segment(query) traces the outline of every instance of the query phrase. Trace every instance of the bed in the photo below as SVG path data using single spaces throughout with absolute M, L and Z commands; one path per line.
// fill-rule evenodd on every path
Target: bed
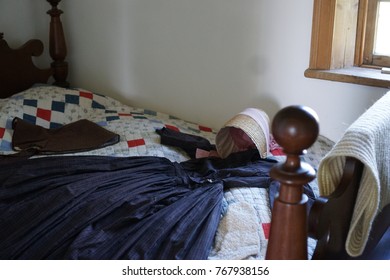
M 233 154 L 226 159 L 211 157 L 196 158 L 193 150 L 204 144 L 211 149 L 215 143 L 217 131 L 205 125 L 192 123 L 167 114 L 124 104 L 104 94 L 74 87 L 67 81 L 68 69 L 66 44 L 60 18 L 59 1 L 47 1 L 51 3 L 50 52 L 53 62 L 48 69 L 37 69 L 30 58 L 42 54 L 43 44 L 38 40 L 31 40 L 18 49 L 10 48 L 1 33 L 0 44 L 1 113 L 0 126 L 1 179 L 0 204 L 0 259 L 277 259 L 348 258 L 362 255 L 365 243 L 352 253 L 347 253 L 344 245 L 349 235 L 349 227 L 358 193 L 348 191 L 361 180 L 342 177 L 344 167 L 355 175 L 362 175 L 362 164 L 348 155 L 346 162 L 338 163 L 342 170 L 337 175 L 338 181 L 327 182 L 326 174 L 330 168 L 323 159 L 334 154 L 339 146 L 318 133 L 318 120 L 314 111 L 304 106 L 291 106 L 280 111 L 272 122 L 273 140 L 268 158 L 262 159 L 254 149 Z M 373 248 L 387 228 L 381 221 L 374 235 Z M 326 198 L 321 197 L 316 176 L 317 168 L 322 185 L 329 186 Z M 349 210 L 336 222 L 328 223 L 339 209 L 347 205 Z M 38 149 L 29 129 L 39 132 L 44 145 Z M 83 138 L 79 129 L 72 129 L 81 121 L 86 121 L 81 127 L 89 126 Z M 381 204 L 382 215 L 387 219 L 389 207 Z M 100 132 L 110 138 L 96 139 Z M 73 145 L 72 139 L 84 139 Z M 46 149 L 49 142 L 54 148 Z M 71 148 L 64 148 L 67 143 Z

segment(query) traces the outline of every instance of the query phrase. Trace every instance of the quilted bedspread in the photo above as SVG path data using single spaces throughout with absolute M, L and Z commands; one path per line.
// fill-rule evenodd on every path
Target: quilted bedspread
M 1 117 L 0 122 L 0 154 L 14 153 L 11 146 L 12 136 L 12 121 L 15 116 L 32 123 L 47 128 L 55 128 L 82 119 L 87 119 L 96 123 L 108 130 L 119 133 L 121 141 L 116 145 L 86 153 L 89 154 L 119 156 L 136 156 L 141 155 L 166 157 L 174 161 L 182 161 L 188 158 L 185 153 L 174 148 L 160 145 L 159 135 L 155 133 L 155 128 L 167 127 L 188 133 L 200 135 L 209 139 L 214 139 L 215 134 L 212 129 L 180 120 L 172 116 L 153 111 L 126 106 L 111 98 L 83 90 L 71 90 L 48 86 L 42 86 L 29 89 L 6 100 L 0 100 Z
M 85 90 L 73 89 L 64 89 L 47 85 L 37 86 L 6 99 L 0 101 L 0 154 L 10 154 L 15 153 L 12 149 L 12 120 L 17 117 L 45 128 L 54 128 L 83 119 L 87 119 L 103 127 L 120 135 L 120 142 L 114 145 L 87 152 L 77 153 L 77 155 L 93 155 L 122 157 L 135 156 L 148 156 L 165 157 L 172 161 L 181 162 L 188 159 L 188 155 L 181 149 L 161 144 L 156 130 L 165 127 L 185 133 L 202 136 L 210 141 L 210 143 L 215 143 L 216 131 L 209 127 L 185 121 L 170 115 L 150 110 L 132 107 L 109 97 Z M 222 220 L 218 228 L 210 259 L 263 259 L 265 256 L 270 226 L 271 214 L 267 189 L 261 188 L 232 188 L 224 192 Z M 332 144 L 326 138 L 320 138 L 305 158 L 310 163 L 317 167 L 320 160 L 330 148 Z M 310 240 L 309 253 L 314 245 Z

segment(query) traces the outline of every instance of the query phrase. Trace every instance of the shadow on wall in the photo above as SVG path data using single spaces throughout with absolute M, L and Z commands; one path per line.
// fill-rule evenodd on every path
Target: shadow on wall
M 280 105 L 275 98 L 272 98 L 269 94 L 265 93 L 255 97 L 251 103 L 252 104 L 254 104 L 253 107 L 259 108 L 267 113 L 269 117 L 271 122 L 276 113 L 281 109 L 282 109 Z

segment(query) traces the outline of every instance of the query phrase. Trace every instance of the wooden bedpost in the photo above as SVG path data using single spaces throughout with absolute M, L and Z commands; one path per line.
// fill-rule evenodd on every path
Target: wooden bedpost
M 312 109 L 304 106 L 289 106 L 279 111 L 273 120 L 272 125 L 272 132 L 275 139 L 278 144 L 283 147 L 286 158 L 285 162 L 277 165 L 271 169 L 270 176 L 281 183 L 279 194 L 274 203 L 272 213 L 271 228 L 266 257 L 266 259 L 274 259 L 278 260 L 289 259 L 307 259 L 307 207 L 306 203 L 308 199 L 303 193 L 303 185 L 314 179 L 316 174 L 314 169 L 308 164 L 301 161 L 300 157 L 315 141 L 318 136 L 319 130 L 318 117 Z
M 63 11 L 57 8 L 58 5 L 61 0 L 46 0 L 51 4 L 52 8 L 47 12 L 51 17 L 50 27 L 49 42 L 50 46 L 49 47 L 50 55 L 53 61 L 51 64 L 54 73 L 53 74 L 55 81 L 53 84 L 63 87 L 69 87 L 69 83 L 67 82 L 68 68 L 68 64 L 65 60 L 67 53 L 66 43 L 61 20 L 60 17 Z

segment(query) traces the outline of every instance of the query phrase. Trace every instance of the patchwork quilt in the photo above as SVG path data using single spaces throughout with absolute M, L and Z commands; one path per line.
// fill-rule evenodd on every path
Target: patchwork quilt
M 45 128 L 55 128 L 82 119 L 87 119 L 96 123 L 108 130 L 119 133 L 121 141 L 116 145 L 89 152 L 88 154 L 119 156 L 136 156 L 141 155 L 166 157 L 174 161 L 182 161 L 188 158 L 184 152 L 175 148 L 160 145 L 160 136 L 154 131 L 158 128 L 166 127 L 188 133 L 200 135 L 213 141 L 216 133 L 210 128 L 181 120 L 169 115 L 153 111 L 126 106 L 111 98 L 83 90 L 72 90 L 49 86 L 38 86 L 13 96 L 8 99 L 0 100 L 1 115 L 0 120 L 0 154 L 9 154 L 14 153 L 11 143 L 12 139 L 12 120 L 17 117 Z
M 161 145 L 159 136 L 155 130 L 165 127 L 185 133 L 201 136 L 215 144 L 216 131 L 209 127 L 185 121 L 170 115 L 141 108 L 132 107 L 107 96 L 80 89 L 65 89 L 52 86 L 37 86 L 6 99 L 0 100 L 0 154 L 5 155 L 16 153 L 12 149 L 12 121 L 16 117 L 45 128 L 54 128 L 83 119 L 88 119 L 103 127 L 120 135 L 120 142 L 114 145 L 87 152 L 77 153 L 77 155 L 101 155 L 121 157 L 136 156 L 150 156 L 165 157 L 173 161 L 181 162 L 190 158 L 182 149 L 170 146 Z M 223 211 L 223 217 L 217 232 L 214 246 L 209 259 L 264 259 L 266 250 L 270 226 L 271 214 L 267 190 L 262 188 L 232 188 L 224 192 Z M 316 167 L 321 159 L 334 144 L 323 136 L 316 143 L 305 157 L 304 159 Z M 314 243 L 310 240 L 309 249 L 309 255 L 314 247 Z M 281 155 L 280 151 L 276 147 L 274 155 Z M 276 156 L 277 159 L 282 160 L 284 156 Z

